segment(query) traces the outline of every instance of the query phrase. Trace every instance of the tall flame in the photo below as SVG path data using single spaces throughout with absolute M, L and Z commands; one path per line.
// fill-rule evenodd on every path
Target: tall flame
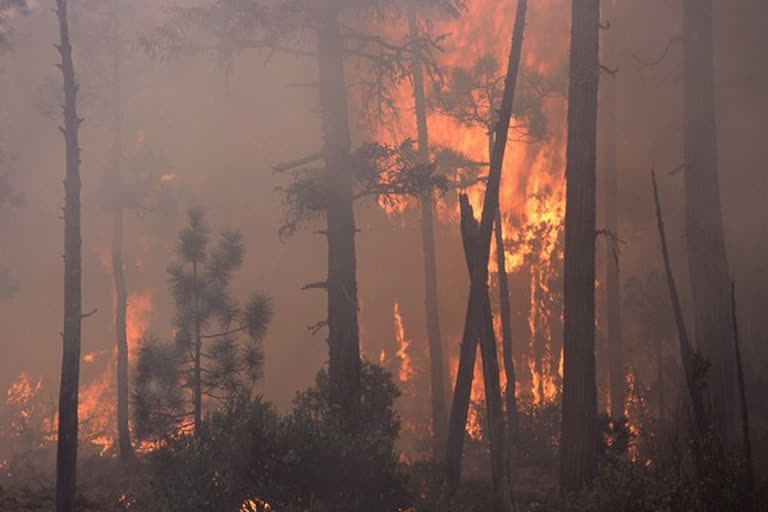
M 393 310 L 395 331 L 398 348 L 396 355 L 400 362 L 398 377 L 401 382 L 407 382 L 413 376 L 414 372 L 411 362 L 411 358 L 407 351 L 411 343 L 405 336 L 405 331 L 401 314 L 400 314 L 398 301 L 395 300 Z

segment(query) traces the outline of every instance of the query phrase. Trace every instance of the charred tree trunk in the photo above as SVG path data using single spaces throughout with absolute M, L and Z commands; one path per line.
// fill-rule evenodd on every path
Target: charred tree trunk
M 740 399 L 740 408 L 742 424 L 742 438 L 744 454 L 746 466 L 746 474 L 750 502 L 753 496 L 755 486 L 754 481 L 754 474 L 750 433 L 749 428 L 749 416 L 748 407 L 741 354 L 737 315 L 735 288 L 735 284 L 732 282 L 731 289 L 732 321 L 734 329 L 734 344 L 737 366 L 738 387 Z
M 567 185 L 565 227 L 564 288 L 564 345 L 560 482 L 561 489 L 566 492 L 577 492 L 593 478 L 596 469 L 597 455 L 595 353 L 595 215 L 597 99 L 599 76 L 599 0 L 573 0 L 572 13 L 566 178 Z
M 320 99 L 324 137 L 324 157 L 326 169 L 325 195 L 327 211 L 328 267 L 327 291 L 328 301 L 330 400 L 340 411 L 342 421 L 351 431 L 357 426 L 360 404 L 360 357 L 358 332 L 355 239 L 355 226 L 353 202 L 353 179 L 350 167 L 350 154 L 351 146 L 343 65 L 342 44 L 336 7 L 317 10 L 318 21 L 317 40 Z
M 495 233 L 499 286 L 500 300 L 500 312 L 504 368 L 506 377 L 505 399 L 507 423 L 507 440 L 510 457 L 515 453 L 517 446 L 518 429 L 517 416 L 517 406 L 515 393 L 516 385 L 516 377 L 514 363 L 512 355 L 512 345 L 511 322 L 508 278 L 506 270 L 505 252 L 503 240 L 503 233 L 501 212 L 499 211 L 496 218 Z
M 69 33 L 67 10 L 67 0 L 57 0 L 56 9 L 60 33 L 60 43 L 57 47 L 61 57 L 60 67 L 64 85 L 64 127 L 60 129 L 64 135 L 66 150 L 65 204 L 64 211 L 65 234 L 64 239 L 64 314 L 62 367 L 59 400 L 59 412 L 57 445 L 56 512 L 73 512 L 75 504 L 78 433 L 78 409 L 79 365 L 81 345 L 82 299 L 82 280 L 80 206 L 80 153 L 78 133 L 81 120 L 77 114 L 76 100 L 78 87 L 76 83 Z
M 127 308 L 127 292 L 125 280 L 123 260 L 123 232 L 124 214 L 122 196 L 122 178 L 121 171 L 122 149 L 121 58 L 121 50 L 119 40 L 119 3 L 115 1 L 115 44 L 113 56 L 113 131 L 112 180 L 114 199 L 112 238 L 112 266 L 116 298 L 115 313 L 116 344 L 117 350 L 117 408 L 118 442 L 120 458 L 123 462 L 133 459 L 134 455 L 130 437 L 129 417 L 128 349 L 126 320 Z
M 683 0 L 684 150 L 685 221 L 689 272 L 692 289 L 694 327 L 696 346 L 711 363 L 708 379 L 714 416 L 714 427 L 721 440 L 728 445 L 736 444 L 738 438 L 736 425 L 738 420 L 736 382 L 733 370 L 736 366 L 733 344 L 733 333 L 729 311 L 728 294 L 730 281 L 724 234 L 718 178 L 718 162 L 714 91 L 712 16 L 712 0 Z
M 461 470 L 461 453 L 470 393 L 465 393 L 466 388 L 471 386 L 473 366 L 468 361 L 474 358 L 473 334 L 479 337 L 482 351 L 491 448 L 491 461 L 497 509 L 508 508 L 511 500 L 505 450 L 504 422 L 500 396 L 497 354 L 488 297 L 488 266 L 492 233 L 498 210 L 500 183 L 521 54 L 527 4 L 526 0 L 518 2 L 502 102 L 494 132 L 494 144 L 480 225 L 472 257 L 470 275 L 471 284 L 458 370 L 449 426 L 446 462 L 446 496 L 452 496 L 458 484 Z
M 655 174 L 652 171 L 652 182 L 662 254 L 668 286 L 678 333 L 681 358 L 690 400 L 693 412 L 693 427 L 694 447 L 697 469 L 700 475 L 704 473 L 701 450 L 703 445 L 703 437 L 709 429 L 709 421 L 702 392 L 701 376 L 697 370 L 698 358 L 690 342 L 672 269 L 667 245 L 665 229 Z
M 619 420 L 623 415 L 626 389 L 621 320 L 621 286 L 619 252 L 615 242 L 606 244 L 606 322 L 608 342 L 611 415 L 614 420 Z M 613 237 L 618 237 L 619 226 L 617 202 L 618 188 L 618 176 L 616 142 L 616 91 L 615 80 L 612 76 L 601 89 L 602 95 L 601 107 L 603 130 L 603 156 L 605 217 L 606 227 Z M 615 29 L 613 25 L 604 33 L 602 53 L 605 64 L 611 66 L 615 65 Z M 613 8 L 612 1 L 607 1 L 603 10 L 605 21 L 613 24 Z
M 433 447 L 433 458 L 436 462 L 444 456 L 447 422 L 446 389 L 446 380 L 443 349 L 438 310 L 437 275 L 433 213 L 434 209 L 432 188 L 425 189 L 420 199 L 421 217 L 421 228 L 425 275 L 425 304 L 430 364 Z M 418 163 L 423 165 L 429 163 L 428 132 L 424 77 L 420 60 L 417 53 L 411 66 L 414 89 L 415 110 L 417 123 Z M 412 6 L 408 8 L 408 19 L 411 39 L 418 38 L 418 23 Z

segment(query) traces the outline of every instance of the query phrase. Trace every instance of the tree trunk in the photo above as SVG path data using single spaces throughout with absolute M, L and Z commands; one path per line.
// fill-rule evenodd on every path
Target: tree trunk
M 694 328 L 696 346 L 711 364 L 708 377 L 714 416 L 714 428 L 725 445 L 734 445 L 738 439 L 736 426 L 738 421 L 736 382 L 733 370 L 736 366 L 733 344 L 733 333 L 729 311 L 729 271 L 725 245 L 718 177 L 718 159 L 714 96 L 712 13 L 712 0 L 683 0 L 684 152 L 685 221 L 689 272 L 692 289 Z
M 324 138 L 324 157 L 326 168 L 325 193 L 327 204 L 328 272 L 327 288 L 328 302 L 330 399 L 333 404 L 339 408 L 342 422 L 351 430 L 357 427 L 360 405 L 360 357 L 358 332 L 355 239 L 355 226 L 353 202 L 353 178 L 350 166 L 350 151 L 351 147 L 345 82 L 344 78 L 342 41 L 339 29 L 337 8 L 318 9 L 318 28 L 317 35 L 320 100 Z
M 740 408 L 742 424 L 742 438 L 746 469 L 746 475 L 750 504 L 753 497 L 755 485 L 754 480 L 754 470 L 753 466 L 751 442 L 749 427 L 749 415 L 740 346 L 740 339 L 738 327 L 735 288 L 735 284 L 732 282 L 731 289 L 732 321 L 734 329 L 734 344 L 737 366 L 738 389 L 740 400 Z
M 510 456 L 516 451 L 518 429 L 517 420 L 517 408 L 515 392 L 516 386 L 516 377 L 512 352 L 511 318 L 510 311 L 509 288 L 506 267 L 501 216 L 499 211 L 496 223 L 496 244 L 500 301 L 500 312 L 504 369 L 506 377 L 505 402 L 507 415 L 507 437 Z
M 597 99 L 599 75 L 599 0 L 573 0 L 572 15 L 566 175 L 567 188 L 566 195 L 564 278 L 564 374 L 563 378 L 560 485 L 564 492 L 576 492 L 591 481 L 596 470 L 598 434 L 596 428 L 597 407 L 595 373 L 595 216 Z
M 605 245 L 606 277 L 606 322 L 608 341 L 611 417 L 618 421 L 624 414 L 625 391 L 626 387 L 623 351 L 621 316 L 621 288 L 619 253 L 615 239 Z M 605 215 L 606 229 L 616 238 L 619 234 L 619 226 L 617 202 L 618 188 L 617 184 L 618 178 L 616 142 L 616 91 L 615 78 L 611 77 L 603 82 L 601 104 L 603 143 L 603 158 Z M 604 31 L 602 50 L 603 59 L 606 65 L 614 67 L 616 59 L 615 44 L 616 44 L 613 2 L 607 1 L 603 10 L 604 21 L 611 23 L 611 27 Z
M 199 287 L 198 266 L 196 260 L 193 264 L 193 281 L 195 284 L 195 301 L 197 305 L 195 313 L 194 336 L 194 341 L 193 392 L 194 436 L 199 435 L 202 422 L 202 381 L 201 358 L 202 343 L 201 330 L 201 317 L 200 308 L 201 300 Z
M 80 224 L 80 196 L 81 184 L 79 171 L 80 155 L 78 132 L 81 121 L 78 117 L 76 105 L 77 87 L 72 57 L 67 15 L 67 0 L 57 0 L 56 12 L 60 31 L 60 43 L 57 47 L 61 57 L 61 65 L 64 87 L 64 127 L 60 128 L 64 136 L 66 149 L 66 167 L 64 219 L 65 227 L 64 246 L 64 314 L 62 367 L 60 389 L 57 449 L 56 512 L 73 512 L 75 503 L 78 430 L 78 409 L 79 365 L 81 346 L 82 297 L 81 229 Z
M 446 462 L 446 496 L 452 496 L 458 484 L 461 468 L 461 454 L 469 397 L 466 388 L 471 386 L 473 366 L 469 364 L 474 357 L 473 336 L 480 336 L 486 392 L 486 404 L 489 410 L 488 416 L 494 488 L 497 508 L 508 507 L 511 498 L 504 445 L 504 425 L 499 386 L 498 365 L 487 284 L 491 237 L 498 210 L 500 182 L 515 92 L 523 39 L 527 1 L 521 0 L 518 2 L 502 102 L 494 132 L 494 144 L 481 219 L 471 260 L 470 278 L 471 284 L 458 370 L 449 426 Z M 465 208 L 470 205 L 464 197 Z
M 119 1 L 115 0 L 115 44 L 113 56 L 113 131 L 112 180 L 114 200 L 112 239 L 112 265 L 116 299 L 115 319 L 117 358 L 117 408 L 118 442 L 120 458 L 123 462 L 133 459 L 134 455 L 130 437 L 129 417 L 128 349 L 126 320 L 127 306 L 127 294 L 123 264 L 123 215 L 121 166 L 122 152 L 121 56 L 119 38 Z
M 425 304 L 430 364 L 433 447 L 433 460 L 438 461 L 443 457 L 445 448 L 447 421 L 446 390 L 446 380 L 442 342 L 438 311 L 437 270 L 435 251 L 433 190 L 429 188 L 423 192 L 420 200 L 422 245 L 423 249 L 425 276 Z M 412 67 L 412 74 L 414 89 L 415 110 L 417 123 L 418 163 L 423 165 L 429 162 L 427 119 L 424 78 L 421 63 L 416 54 Z M 411 39 L 416 39 L 418 35 L 418 23 L 412 5 L 408 6 L 408 19 Z
M 681 358 L 693 414 L 694 455 L 696 460 L 696 468 L 700 476 L 704 474 L 703 460 L 702 455 L 703 437 L 709 431 L 710 423 L 706 410 L 700 377 L 697 373 L 697 357 L 690 342 L 672 269 L 667 245 L 666 236 L 655 173 L 652 172 L 652 182 L 662 254 L 668 286 L 678 333 Z

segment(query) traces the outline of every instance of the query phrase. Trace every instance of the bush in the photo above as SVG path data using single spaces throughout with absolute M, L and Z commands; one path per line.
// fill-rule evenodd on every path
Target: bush
M 318 373 L 315 386 L 298 394 L 291 412 L 281 419 L 271 406 L 260 399 L 241 399 L 208 416 L 197 436 L 177 435 L 149 456 L 154 482 L 140 500 L 140 508 L 159 512 L 236 511 L 247 499 L 262 500 L 278 510 L 391 512 L 408 502 L 407 480 L 399 467 L 394 445 L 399 429 L 399 420 L 392 406 L 398 393 L 389 374 L 379 367 L 365 362 L 362 369 L 362 421 L 356 433 L 348 433 L 341 428 L 327 400 L 327 372 Z

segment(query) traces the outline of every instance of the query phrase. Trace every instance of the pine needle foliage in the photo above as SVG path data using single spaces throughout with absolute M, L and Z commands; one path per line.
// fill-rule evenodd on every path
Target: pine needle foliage
M 179 232 L 176 250 L 176 260 L 168 266 L 169 285 L 176 307 L 173 340 L 165 343 L 153 338 L 143 340 L 137 363 L 133 398 L 136 430 L 140 439 L 160 439 L 195 425 L 195 419 L 203 416 L 203 408 L 249 395 L 255 383 L 261 378 L 264 357 L 261 344 L 272 316 L 271 298 L 255 292 L 243 308 L 232 292 L 231 286 L 235 273 L 243 263 L 245 251 L 241 233 L 234 231 L 223 231 L 214 242 L 202 208 L 191 208 L 188 214 L 188 225 Z

